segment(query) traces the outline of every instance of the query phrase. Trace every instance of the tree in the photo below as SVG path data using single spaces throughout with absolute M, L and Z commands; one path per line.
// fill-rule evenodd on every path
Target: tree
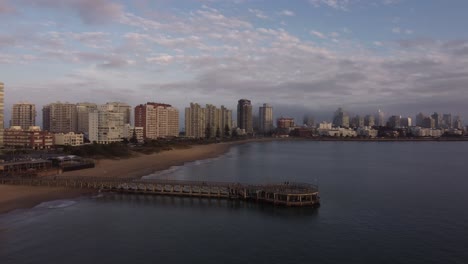
M 221 136 L 221 132 L 219 127 L 217 127 L 216 134 L 216 138 L 220 138 Z
M 226 124 L 224 130 L 224 136 L 226 137 L 230 137 L 230 129 L 228 125 L 229 124 Z
M 205 130 L 205 137 L 208 139 L 212 138 L 211 137 L 211 127 L 210 123 L 208 123 Z
M 232 133 L 232 137 L 234 138 L 238 137 L 238 134 L 236 129 L 233 129 Z
M 130 139 L 130 143 L 135 144 L 139 143 L 138 142 L 136 131 L 136 129 L 134 129 L 133 132 L 133 134 L 131 138 Z

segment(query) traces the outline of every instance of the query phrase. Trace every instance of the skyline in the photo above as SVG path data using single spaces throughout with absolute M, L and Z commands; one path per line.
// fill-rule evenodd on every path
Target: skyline
M 462 12 L 468 8 L 466 1 L 451 1 L 450 5 L 434 1 L 377 0 L 372 2 L 315 0 L 290 3 L 277 1 L 146 1 L 72 0 L 68 1 L 38 0 L 11 1 L 3 0 L 0 4 L 0 55 L 1 81 L 5 83 L 5 120 L 10 119 L 12 105 L 21 101 L 33 101 L 39 108 L 48 103 L 59 101 L 104 103 L 110 101 L 122 101 L 133 106 L 151 101 L 166 102 L 181 110 L 191 102 L 212 103 L 234 109 L 239 98 L 251 99 L 256 110 L 263 103 L 273 104 L 276 112 L 299 119 L 306 113 L 329 120 L 333 111 L 340 107 L 360 113 L 372 113 L 381 108 L 387 113 L 412 117 L 421 111 L 429 114 L 433 112 L 458 114 L 466 119 L 468 112 L 465 105 L 468 100 L 468 40 L 463 27 L 468 21 Z

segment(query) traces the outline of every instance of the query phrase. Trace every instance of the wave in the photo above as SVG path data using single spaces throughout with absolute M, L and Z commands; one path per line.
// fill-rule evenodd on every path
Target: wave
M 68 200 L 54 200 L 56 201 L 52 201 L 44 202 L 40 204 L 33 208 L 39 208 L 52 209 L 56 209 L 63 208 L 75 205 L 77 203 L 76 201 Z

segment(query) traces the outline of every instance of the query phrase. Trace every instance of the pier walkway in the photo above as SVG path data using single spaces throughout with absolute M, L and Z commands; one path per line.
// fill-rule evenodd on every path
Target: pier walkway
M 28 178 L 0 177 L 0 184 L 39 186 L 61 187 L 93 189 L 103 191 L 125 193 L 199 197 L 234 199 L 254 201 L 270 203 L 275 205 L 290 206 L 320 206 L 320 199 L 317 185 L 302 183 L 285 182 L 278 184 L 267 184 L 263 185 L 219 182 L 164 180 L 158 179 L 112 178 L 106 177 L 95 178 L 87 177 L 40 177 Z

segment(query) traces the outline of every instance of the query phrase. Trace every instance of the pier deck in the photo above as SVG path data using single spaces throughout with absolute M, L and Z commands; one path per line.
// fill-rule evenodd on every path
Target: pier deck
M 46 177 L 24 178 L 2 177 L 0 180 L 0 184 L 40 186 L 80 188 L 93 189 L 110 192 L 143 194 L 164 195 L 197 197 L 216 198 L 234 199 L 263 202 L 285 206 L 320 206 L 320 200 L 318 186 L 310 184 L 286 182 L 278 184 L 264 184 L 266 185 L 222 182 L 196 181 L 188 181 L 149 179 L 121 178 L 116 179 L 105 177 L 98 178 L 84 177 Z

